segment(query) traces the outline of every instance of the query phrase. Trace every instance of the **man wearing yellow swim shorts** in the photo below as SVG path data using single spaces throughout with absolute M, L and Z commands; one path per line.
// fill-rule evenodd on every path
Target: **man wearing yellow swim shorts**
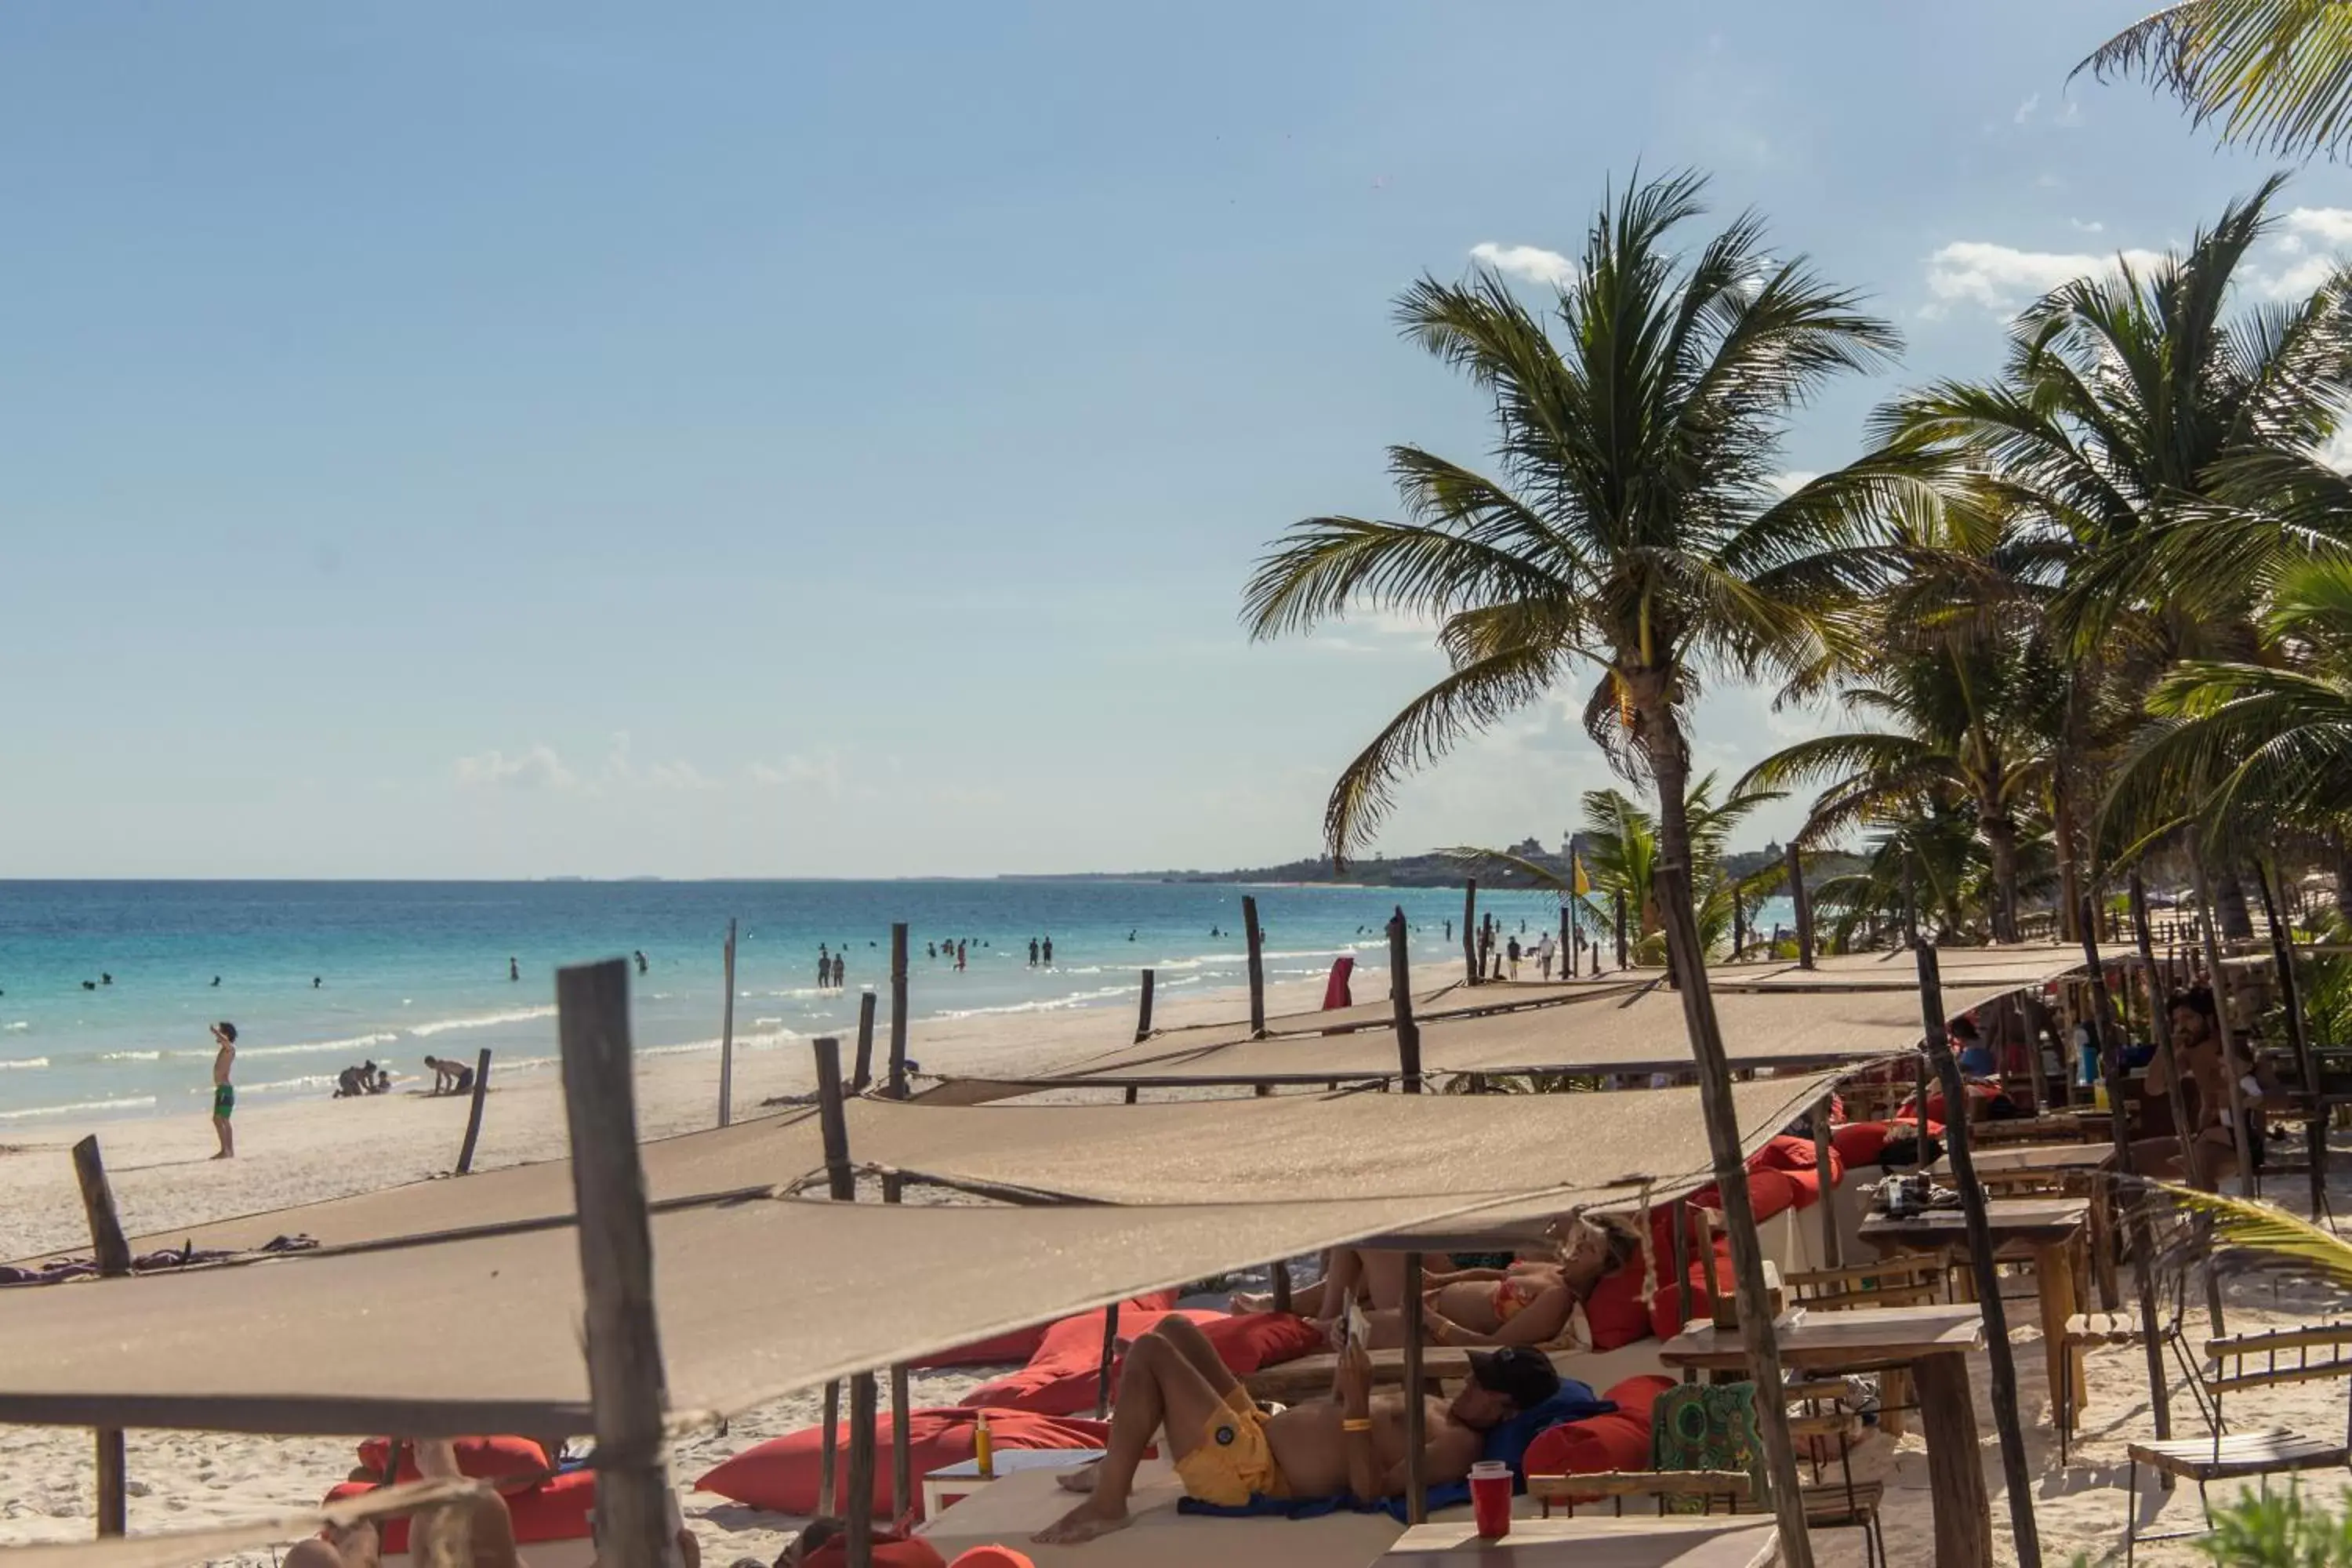
M 1237 1507 L 1257 1497 L 1312 1499 L 1347 1493 L 1366 1503 L 1402 1493 L 1406 1481 L 1404 1393 L 1372 1394 L 1370 1357 L 1359 1346 L 1340 1353 L 1330 1397 L 1307 1401 L 1270 1415 L 1257 1408 L 1200 1330 L 1187 1319 L 1171 1315 L 1128 1350 L 1105 1458 L 1096 1465 L 1063 1475 L 1064 1487 L 1090 1495 L 1035 1540 L 1041 1544 L 1073 1545 L 1124 1527 L 1136 1468 L 1161 1430 L 1187 1494 L 1209 1503 Z M 1517 1347 L 1471 1355 L 1472 1378 L 1453 1400 L 1425 1399 L 1423 1476 L 1431 1486 L 1463 1479 L 1480 1455 L 1486 1431 L 1556 1394 L 1559 1381 L 1547 1356 Z

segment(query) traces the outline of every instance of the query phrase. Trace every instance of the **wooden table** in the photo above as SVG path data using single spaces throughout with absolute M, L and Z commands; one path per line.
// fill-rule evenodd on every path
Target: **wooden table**
M 2090 1204 L 2083 1198 L 1992 1199 L 1984 1205 L 1994 1253 L 2020 1247 L 2029 1249 L 2035 1267 L 2037 1295 L 2054 1421 L 2058 1390 L 2072 1378 L 2071 1409 L 2077 1422 L 2086 1401 L 2086 1382 L 2082 1363 L 2065 1353 L 2063 1331 L 2067 1321 L 2079 1310 L 2080 1284 L 2088 1266 L 2085 1238 Z M 1898 1220 L 1874 1213 L 1859 1226 L 1860 1238 L 1885 1254 L 1949 1247 L 1965 1257 L 1968 1242 L 1965 1215 L 1955 1207 L 1930 1210 Z
M 2099 1174 L 2115 1167 L 2115 1151 L 2112 1143 L 2063 1142 L 2004 1145 L 1974 1151 L 1972 1162 L 1979 1178 L 2042 1175 L 2079 1179 L 2079 1194 L 2089 1202 L 2088 1241 L 2093 1273 L 2097 1283 L 2101 1310 L 2118 1310 L 2120 1299 L 2116 1270 L 2118 1248 L 2111 1190 Z M 1948 1176 L 1948 1161 L 1940 1160 L 1929 1167 L 1931 1174 Z
M 1681 1518 L 1514 1520 L 1509 1535 L 1500 1541 L 1482 1542 L 1469 1521 L 1426 1524 L 1407 1530 L 1376 1563 L 1374 1568 L 1464 1568 L 1474 1563 L 1494 1568 L 1764 1568 L 1779 1559 L 1776 1527 L 1751 1515 Z
M 1811 1313 L 1801 1322 L 1782 1328 L 1776 1337 L 1784 1371 L 1818 1372 L 1907 1368 L 1917 1390 L 1921 1431 L 1927 1443 L 1937 1568 L 1983 1568 L 1992 1561 L 1990 1504 L 1981 1468 L 1966 1354 L 1984 1344 L 1980 1310 L 1973 1304 L 1886 1308 Z M 1696 1323 L 1663 1346 L 1658 1358 L 1668 1366 L 1745 1373 L 1748 1366 L 1739 1331 Z

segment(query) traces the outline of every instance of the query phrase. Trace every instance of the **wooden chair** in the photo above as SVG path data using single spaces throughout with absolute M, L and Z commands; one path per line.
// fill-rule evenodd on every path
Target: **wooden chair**
M 2126 1543 L 2127 1568 L 2139 1540 L 2163 1540 L 2206 1533 L 2212 1528 L 2208 1486 L 2212 1480 L 2258 1477 L 2265 1483 L 2269 1474 L 2342 1468 L 2352 1470 L 2352 1322 L 2215 1339 L 2207 1344 L 2208 1366 L 2199 1373 L 2214 1418 L 2211 1436 L 2131 1444 Z M 2308 1436 L 2282 1427 L 2231 1433 L 2228 1428 L 2222 1403 L 2228 1394 L 2296 1383 L 2340 1378 L 2347 1380 L 2347 1436 L 2335 1439 Z M 2204 1518 L 2204 1529 L 2143 1537 L 2137 1531 L 2137 1477 L 2143 1464 L 2166 1475 L 2195 1480 Z
M 2054 1421 L 2059 1430 L 2062 1468 L 2070 1463 L 2074 1420 L 2073 1400 L 2076 1368 L 2091 1348 L 2138 1345 L 2145 1340 L 2144 1325 L 2137 1310 L 2076 1313 L 2066 1320 L 2061 1337 L 2068 1373 L 2052 1392 Z M 2184 1330 L 2189 1268 L 2184 1265 L 2170 1270 L 2170 1279 L 2158 1286 L 2159 1293 L 2168 1298 L 2167 1315 L 2157 1329 L 2163 1347 L 2170 1352 L 2210 1435 L 2220 1433 L 2217 1412 L 2208 1394 L 2206 1381 L 2189 1349 Z M 2141 1268 L 2157 1268 L 2156 1259 L 2143 1259 Z M 2162 1257 L 2168 1249 L 2160 1245 L 2155 1249 Z
M 1951 1258 L 1948 1249 L 1897 1255 L 1874 1263 L 1846 1268 L 1793 1272 L 1782 1279 L 1791 1302 L 1810 1311 L 1832 1311 L 1949 1302 Z M 1888 1368 L 1879 1373 L 1881 1424 L 1891 1437 L 1903 1435 L 1902 1412 L 1910 1409 L 1907 1370 Z

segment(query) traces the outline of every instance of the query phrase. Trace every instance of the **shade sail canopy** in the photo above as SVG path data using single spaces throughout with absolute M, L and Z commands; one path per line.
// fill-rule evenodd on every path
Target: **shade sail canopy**
M 1811 970 L 1791 963 L 1728 966 L 1713 972 L 1711 978 L 1715 989 L 1787 990 L 1855 988 L 1916 991 L 1917 962 L 1908 951 L 1892 952 L 1821 955 Z M 2056 945 L 2032 944 L 1986 948 L 1938 948 L 1937 960 L 1946 990 L 2003 983 L 2021 987 L 2050 981 L 2082 965 L 2081 950 Z
M 1538 1070 L 1584 1073 L 1678 1071 L 1692 1066 L 1680 995 L 1659 981 L 1548 1006 L 1425 1022 L 1419 1030 L 1423 1072 L 1497 1074 Z M 1916 985 L 1891 990 L 1869 986 L 1721 988 L 1715 1005 L 1727 1056 L 1740 1067 L 1799 1068 L 1880 1057 L 1916 1047 L 1922 1031 Z M 1139 1086 L 1361 1079 L 1394 1076 L 1400 1069 L 1394 1030 L 1364 1030 L 1340 1035 L 1271 1038 L 1129 1059 L 1029 1079 L 995 1079 L 999 1084 L 1088 1083 Z M 2027 984 L 2014 978 L 1953 976 L 1942 991 L 1948 1017 Z
M 357 1436 L 589 1430 L 577 1234 L 569 1227 L 18 1290 L 0 1294 L 0 1420 L 19 1423 Z M 853 1205 L 768 1198 L 667 1213 L 653 1219 L 659 1330 L 673 1410 L 727 1415 L 839 1377 L 1201 1278 L 1445 1218 L 1465 1206 L 1452 1198 L 1354 1198 L 1336 1202 L 1036 1208 Z
M 376 1489 L 313 1510 L 184 1531 L 0 1548 L 0 1563 L 8 1568 L 178 1568 L 226 1557 L 244 1550 L 314 1535 L 326 1524 L 348 1525 L 364 1520 L 381 1520 L 481 1494 L 488 1489 L 476 1481 L 436 1479 Z
M 1517 1215 L 1545 1219 L 1572 1206 L 1607 1206 L 1675 1197 L 1712 1180 L 1712 1158 L 1696 1088 L 1600 1093 L 1451 1095 L 1346 1094 L 1101 1106 L 1020 1105 L 945 1110 L 872 1100 L 851 1106 L 848 1138 L 853 1161 L 954 1180 L 1123 1205 L 1174 1205 L 1210 1199 L 1249 1203 L 1415 1195 L 1489 1205 L 1533 1192 Z M 1733 1086 L 1745 1150 L 1751 1152 L 1831 1090 L 1832 1075 L 1765 1078 Z

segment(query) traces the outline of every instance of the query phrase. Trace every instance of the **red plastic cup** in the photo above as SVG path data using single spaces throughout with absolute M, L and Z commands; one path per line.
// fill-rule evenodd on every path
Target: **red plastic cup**
M 1513 1478 L 1509 1467 L 1497 1461 L 1480 1461 L 1472 1467 L 1469 1482 L 1476 1531 L 1481 1539 L 1496 1540 L 1507 1536 L 1511 1528 Z

